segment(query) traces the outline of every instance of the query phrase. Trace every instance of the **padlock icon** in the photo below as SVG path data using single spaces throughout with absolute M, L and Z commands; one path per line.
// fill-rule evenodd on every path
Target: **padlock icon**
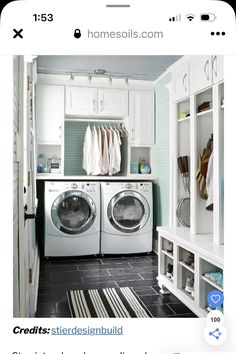
M 77 38 L 77 39 L 81 37 L 81 33 L 80 29 L 75 29 L 74 33 L 74 37 Z

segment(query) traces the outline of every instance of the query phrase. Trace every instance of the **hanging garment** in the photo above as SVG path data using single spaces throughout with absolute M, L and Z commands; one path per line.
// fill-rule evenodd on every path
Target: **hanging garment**
M 95 125 L 92 129 L 92 146 L 91 163 L 91 174 L 94 175 L 98 175 L 101 173 L 99 163 L 100 154 L 99 147 L 97 129 L 96 131 Z
M 213 153 L 212 153 L 209 159 L 207 172 L 206 179 L 206 187 L 208 196 L 206 205 L 206 209 L 212 211 L 213 209 Z
M 87 175 L 90 175 L 92 171 L 92 133 L 89 125 L 88 124 L 85 135 L 83 149 L 83 159 L 82 168 L 86 171 Z
M 102 135 L 101 128 L 97 127 L 98 142 L 99 152 L 99 163 L 100 175 L 102 172 L 102 165 L 103 161 L 101 160 L 103 160 L 102 153 L 103 149 L 102 151 Z
M 114 148 L 113 141 L 113 136 L 111 128 L 109 129 L 107 129 L 107 135 L 108 145 L 109 161 L 109 175 L 112 175 L 113 173 L 113 165 L 112 167 L 113 159 Z
M 108 174 L 109 170 L 109 159 L 108 142 L 107 131 L 106 129 L 102 127 L 101 131 L 102 153 L 102 165 L 101 174 L 103 175 Z
M 113 157 L 112 164 L 112 171 L 114 175 L 120 171 L 121 161 L 121 155 L 120 142 L 120 138 L 115 130 L 112 131 L 113 141 L 113 154 L 112 159 Z
M 119 131 L 115 126 L 114 130 L 117 134 L 118 139 L 119 143 L 120 146 L 122 144 L 120 136 L 120 132 Z

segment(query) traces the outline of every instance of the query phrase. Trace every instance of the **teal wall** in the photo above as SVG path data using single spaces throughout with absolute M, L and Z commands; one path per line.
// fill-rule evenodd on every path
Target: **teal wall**
M 156 136 L 157 148 L 156 159 L 158 180 L 158 184 L 154 186 L 154 220 L 155 224 L 160 226 L 164 225 L 168 225 L 169 221 L 169 113 L 169 90 L 164 86 L 171 82 L 171 76 L 172 75 L 168 74 L 156 84 L 155 93 L 155 101 L 156 123 Z
M 83 153 L 83 146 L 84 138 L 88 123 L 84 122 L 65 122 L 65 130 L 64 132 L 65 136 L 64 167 L 64 171 L 65 175 L 73 176 L 80 175 L 86 175 L 86 171 L 82 169 Z

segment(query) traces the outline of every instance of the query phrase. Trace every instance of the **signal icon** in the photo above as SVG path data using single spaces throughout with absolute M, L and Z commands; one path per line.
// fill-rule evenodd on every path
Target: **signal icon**
M 170 22 L 181 21 L 181 14 L 179 14 L 175 16 L 170 18 L 169 19 Z
M 187 16 L 186 14 L 186 18 L 191 22 L 195 17 L 196 16 L 192 14 L 188 14 Z

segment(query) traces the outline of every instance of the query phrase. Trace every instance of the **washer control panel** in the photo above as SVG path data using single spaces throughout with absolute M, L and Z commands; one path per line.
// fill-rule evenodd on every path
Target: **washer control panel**
M 149 183 L 142 183 L 138 182 L 140 183 L 124 183 L 121 185 L 121 189 L 128 190 L 135 190 L 146 193 L 151 191 L 151 189 L 152 185 Z

